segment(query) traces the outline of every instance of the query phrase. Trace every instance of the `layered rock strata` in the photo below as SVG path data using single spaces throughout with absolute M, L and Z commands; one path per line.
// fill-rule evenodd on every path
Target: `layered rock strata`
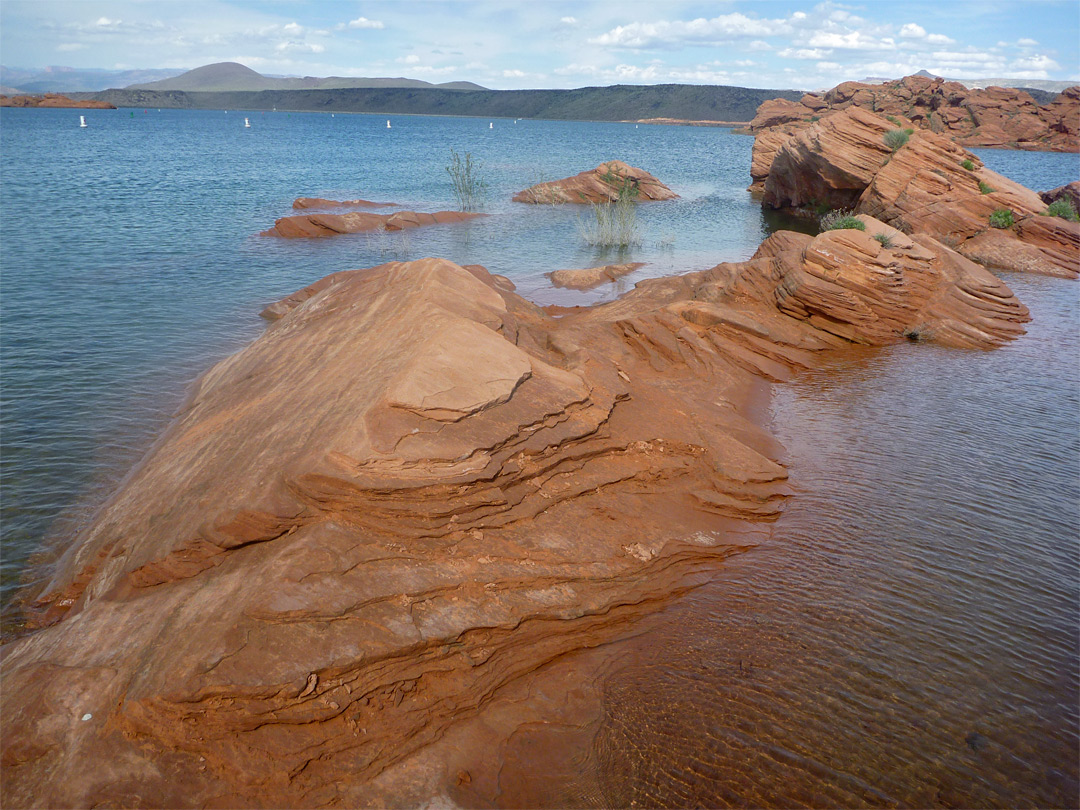
M 651 201 L 677 199 L 678 195 L 648 172 L 617 160 L 605 162 L 596 168 L 568 178 L 537 184 L 514 195 L 513 201 L 534 204 L 590 204 L 610 202 L 629 192 L 636 200 Z
M 896 120 L 897 125 L 929 130 L 965 146 L 1072 152 L 1080 151 L 1080 86 L 1068 88 L 1049 104 L 1039 105 L 1026 91 L 996 87 L 970 91 L 959 83 L 918 76 L 908 76 L 903 79 L 876 85 L 848 81 L 822 94 L 808 93 L 798 102 L 778 98 L 762 103 L 748 129 L 754 134 L 780 127 L 789 134 L 835 112 L 851 108 L 858 108 Z
M 391 232 L 428 225 L 458 223 L 487 215 L 477 213 L 454 211 L 440 211 L 432 214 L 410 211 L 401 211 L 385 215 L 364 212 L 332 213 L 297 215 L 276 219 L 274 227 L 260 233 L 261 236 L 288 238 L 322 238 L 345 234 L 379 230 Z
M 115 105 L 103 101 L 85 100 L 75 100 L 63 95 L 55 93 L 48 93 L 39 96 L 27 95 L 0 95 L 0 107 L 29 107 L 52 108 L 101 109 L 117 109 Z
M 868 218 L 868 230 L 891 234 L 891 248 L 856 230 L 809 236 L 784 231 L 768 238 L 751 261 L 644 283 L 610 305 L 548 314 L 519 297 L 483 269 L 430 259 L 335 274 L 280 303 L 264 336 L 207 372 L 156 448 L 75 543 L 35 605 L 38 631 L 4 648 L 2 713 L 5 806 L 331 806 L 483 705 L 499 688 L 576 649 L 602 644 L 645 613 L 711 577 L 719 560 L 741 549 L 736 527 L 776 518 L 787 489 L 771 440 L 745 414 L 761 378 L 782 379 L 823 352 L 853 342 L 875 346 L 914 336 L 962 347 L 993 347 L 1021 333 L 1028 313 L 1000 280 L 926 235 L 906 236 Z
M 780 129 L 763 132 L 762 150 L 755 149 L 755 172 L 768 156 L 770 161 L 764 175 L 755 177 L 763 192 L 763 203 L 774 208 L 816 210 L 850 208 L 877 218 L 908 234 L 927 234 L 988 267 L 1076 278 L 1080 273 L 1080 223 L 1045 215 L 1047 205 L 1036 193 L 986 168 L 974 154 L 930 131 L 914 131 L 907 142 L 894 151 L 886 143 L 886 135 L 896 128 L 890 121 L 857 107 L 835 113 L 787 136 Z M 1011 225 L 995 228 L 990 221 L 996 211 L 1011 211 Z

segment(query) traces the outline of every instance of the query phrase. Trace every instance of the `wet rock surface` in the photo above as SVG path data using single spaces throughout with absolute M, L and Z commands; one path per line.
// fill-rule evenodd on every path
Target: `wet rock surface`
M 383 215 L 364 212 L 332 213 L 297 215 L 277 219 L 273 227 L 260 233 L 261 236 L 288 238 L 322 238 L 345 234 L 379 230 L 391 232 L 429 225 L 457 223 L 485 216 L 485 214 L 455 211 L 440 211 L 432 214 L 410 211 L 399 211 L 392 214 Z
M 297 210 L 316 209 L 351 208 L 392 207 L 397 207 L 397 203 L 387 202 L 375 202 L 361 199 L 357 199 L 340 201 L 323 198 L 312 198 L 302 197 L 294 200 L 292 207 Z
M 596 168 L 571 177 L 537 184 L 515 195 L 513 201 L 534 204 L 588 204 L 610 202 L 618 199 L 621 194 L 629 192 L 639 201 L 651 201 L 677 199 L 678 195 L 648 172 L 617 160 L 605 162 Z
M 509 685 L 572 651 L 594 647 L 713 574 L 719 561 L 741 549 L 735 528 L 776 518 L 788 491 L 773 441 L 751 418 L 761 379 L 781 380 L 837 345 L 881 345 L 915 336 L 947 345 L 990 348 L 1021 334 L 1028 313 L 1000 280 L 926 234 L 907 236 L 866 217 L 867 232 L 835 231 L 812 237 L 784 231 L 768 238 L 751 261 L 647 282 L 608 305 L 548 314 L 511 292 L 508 281 L 434 258 L 335 274 L 274 305 L 266 334 L 206 373 L 157 447 L 76 541 L 32 609 L 35 632 L 3 648 L 4 803 L 11 806 L 138 805 L 173 806 L 319 806 L 350 802 Z M 871 236 L 878 230 L 894 236 L 888 249 Z
M 553 271 L 550 275 L 553 285 L 557 287 L 581 290 L 591 289 L 606 283 L 612 282 L 633 272 L 645 264 L 640 262 L 619 263 L 590 268 L 576 269 L 568 269 Z

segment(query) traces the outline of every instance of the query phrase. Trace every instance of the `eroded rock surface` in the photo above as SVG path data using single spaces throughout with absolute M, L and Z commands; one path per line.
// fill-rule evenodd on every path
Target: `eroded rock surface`
M 440 211 L 433 214 L 408 211 L 401 211 L 386 215 L 358 212 L 296 215 L 277 219 L 273 227 L 259 234 L 265 236 L 288 238 L 323 238 L 343 234 L 380 230 L 391 232 L 428 225 L 456 223 L 487 215 L 478 213 L 454 211 Z
M 610 202 L 619 198 L 620 194 L 631 192 L 637 200 L 648 201 L 676 199 L 678 195 L 648 172 L 617 160 L 604 163 L 596 168 L 562 180 L 539 183 L 513 196 L 512 201 L 535 204 L 562 204 L 567 203 L 584 204 Z
M 309 198 L 303 197 L 295 199 L 292 206 L 296 210 L 339 208 L 397 207 L 397 203 L 385 202 L 375 202 L 361 199 L 357 199 L 340 201 L 323 198 Z
M 5 806 L 330 806 L 363 794 L 362 786 L 472 713 L 501 687 L 576 649 L 602 644 L 643 614 L 710 577 L 718 561 L 739 550 L 736 521 L 771 521 L 784 501 L 786 475 L 769 437 L 744 414 L 761 378 L 779 379 L 848 341 L 876 346 L 914 336 L 958 346 L 992 347 L 1021 333 L 1028 313 L 1000 280 L 926 235 L 908 237 L 867 218 L 868 232 L 775 233 L 750 261 L 647 282 L 613 303 L 549 316 L 481 269 L 430 259 L 335 274 L 282 302 L 265 334 L 206 373 L 160 443 L 76 542 L 36 604 L 38 631 L 4 647 L 2 712 Z M 879 228 L 895 237 L 889 249 L 870 237 Z
M 581 290 L 588 290 L 605 283 L 609 283 L 633 272 L 645 264 L 640 262 L 631 262 L 627 263 L 606 265 L 598 267 L 578 269 L 566 269 L 554 271 L 549 275 L 553 284 L 557 287 Z
M 1046 205 L 1038 194 L 984 167 L 978 157 L 943 137 L 929 131 L 914 131 L 907 143 L 894 151 L 886 145 L 885 134 L 896 128 L 888 120 L 855 106 L 824 118 L 787 136 L 775 130 L 765 132 L 766 148 L 760 154 L 773 156 L 763 179 L 763 203 L 778 209 L 849 209 L 875 217 L 906 233 L 929 235 L 986 266 L 999 269 L 1033 272 L 1072 278 L 1080 276 L 1080 223 L 1045 215 Z M 1006 228 L 991 227 L 991 215 L 1004 208 L 1012 212 L 1013 224 Z
M 899 80 L 875 85 L 847 81 L 822 94 L 808 93 L 798 103 L 778 98 L 762 103 L 748 129 L 755 134 L 778 127 L 788 134 L 841 110 L 859 108 L 883 117 L 896 119 L 894 126 L 911 127 L 935 132 L 963 146 L 1073 152 L 1080 151 L 1080 86 L 1068 88 L 1049 104 L 1040 105 L 1024 90 L 995 87 L 971 91 L 959 83 L 919 76 L 909 76 Z

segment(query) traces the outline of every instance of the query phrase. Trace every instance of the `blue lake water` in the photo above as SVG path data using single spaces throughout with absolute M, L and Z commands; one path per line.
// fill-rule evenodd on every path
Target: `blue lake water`
M 583 304 L 616 294 L 639 279 L 749 258 L 772 225 L 746 192 L 752 139 L 720 129 L 593 123 L 394 117 L 388 131 L 385 116 L 203 111 L 85 111 L 89 128 L 77 128 L 80 111 L 4 109 L 0 115 L 0 464 L 3 596 L 8 600 L 31 555 L 51 535 L 69 537 L 148 448 L 197 374 L 260 333 L 261 307 L 333 271 L 434 254 L 508 275 L 533 301 Z M 1076 798 L 1078 560 L 1080 455 L 1080 285 L 1056 279 L 1007 278 L 1032 311 L 1030 334 L 996 352 L 964 352 L 912 344 L 846 358 L 775 390 L 773 413 L 798 492 L 770 543 L 729 563 L 727 577 L 672 607 L 672 628 L 652 646 L 667 657 L 615 676 L 610 689 L 642 679 L 629 695 L 666 695 L 687 720 L 679 737 L 636 740 L 650 726 L 619 721 L 604 730 L 609 758 L 642 743 L 651 752 L 645 782 L 615 785 L 612 800 L 647 803 L 993 806 L 1071 802 Z M 451 148 L 481 160 L 489 184 L 487 218 L 469 224 L 309 241 L 258 237 L 299 195 L 391 201 L 421 211 L 455 208 L 446 168 Z M 649 170 L 681 194 L 681 200 L 640 207 L 644 241 L 626 257 L 586 248 L 578 232 L 579 209 L 513 204 L 510 195 L 540 180 L 561 178 L 614 158 Z M 987 166 L 1037 190 L 1080 178 L 1077 155 L 978 150 Z M 640 272 L 595 294 L 556 292 L 543 275 L 554 269 L 591 266 L 619 259 L 648 262 Z M 728 783 L 699 778 L 703 793 L 683 793 L 687 762 L 705 756 Z

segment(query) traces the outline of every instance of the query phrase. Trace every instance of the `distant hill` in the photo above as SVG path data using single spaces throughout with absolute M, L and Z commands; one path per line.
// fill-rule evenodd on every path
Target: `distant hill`
M 462 91 L 473 91 L 487 89 L 470 82 L 451 82 L 436 85 L 425 81 L 400 77 L 396 78 L 332 77 L 273 77 L 265 76 L 241 64 L 233 62 L 224 62 L 199 67 L 176 76 L 162 80 L 133 84 L 124 89 L 131 90 L 206 92 L 334 89 L 357 88 L 437 88 Z
M 94 92 L 117 87 L 123 87 L 135 82 L 149 82 L 168 78 L 184 72 L 180 69 L 99 70 L 54 66 L 33 70 L 0 66 L 0 85 L 4 86 L 4 93 L 40 94 L 47 92 Z
M 330 90 L 285 90 L 194 92 L 129 89 L 107 91 L 89 96 L 122 107 L 159 107 L 216 109 L 388 113 L 572 120 L 616 121 L 662 118 L 748 122 L 754 117 L 757 107 L 767 99 L 782 98 L 797 101 L 803 96 L 802 92 L 722 86 L 681 85 L 617 86 L 559 90 L 481 90 L 466 92 L 436 88 L 349 88 Z

